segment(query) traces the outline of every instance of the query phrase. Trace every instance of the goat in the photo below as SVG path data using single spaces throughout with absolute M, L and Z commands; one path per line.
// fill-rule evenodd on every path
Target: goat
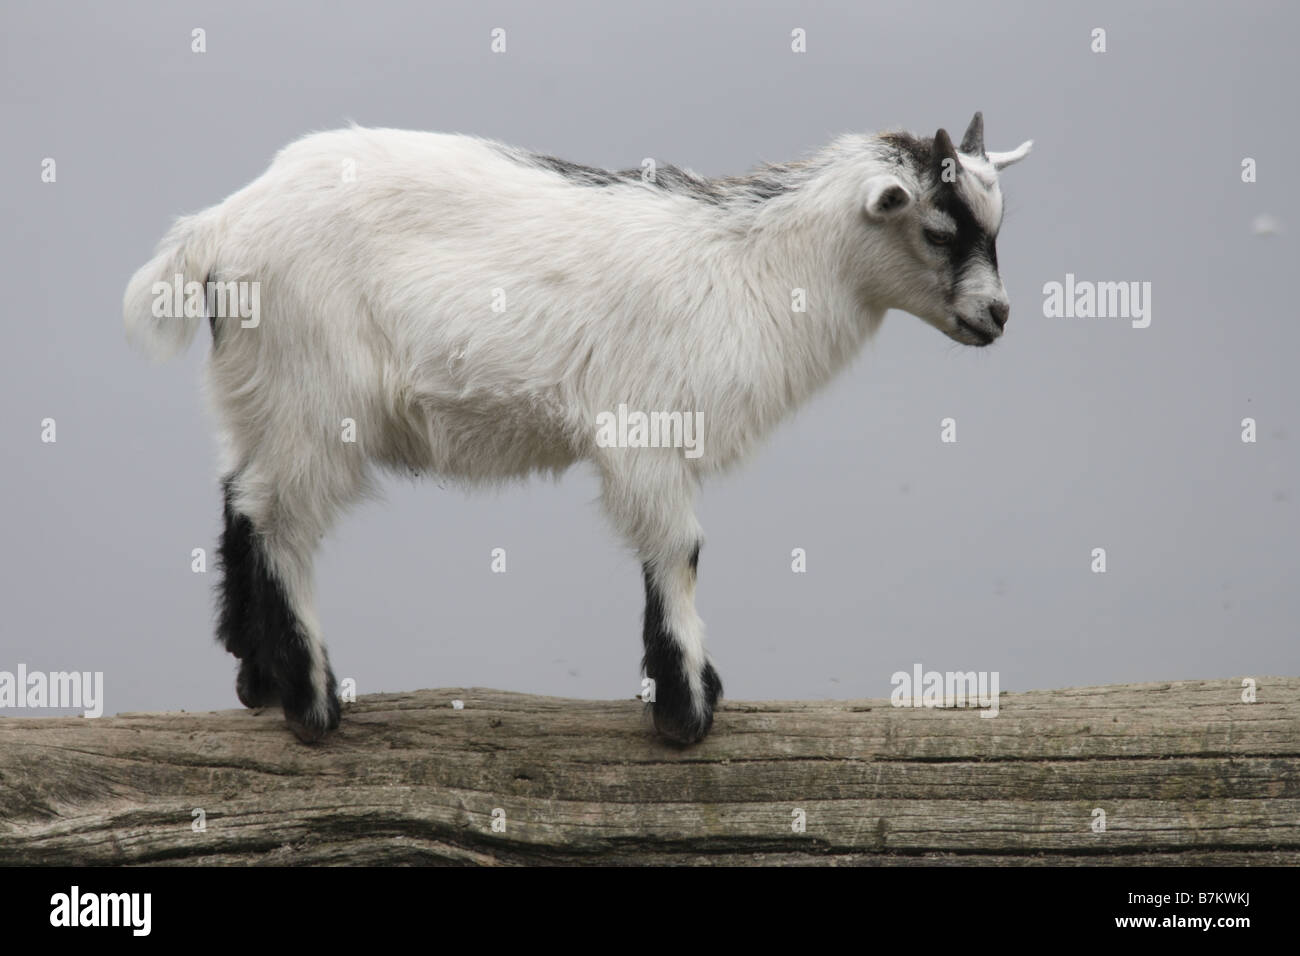
M 711 180 L 674 166 L 617 172 L 593 168 L 467 136 L 356 127 L 309 135 L 281 150 L 266 173 L 216 206 L 179 220 L 125 290 L 127 337 L 159 361 L 185 348 L 206 316 L 214 339 L 205 382 L 223 437 L 224 528 L 219 551 L 218 637 L 240 663 L 235 689 L 248 708 L 279 704 L 298 739 L 315 743 L 340 723 L 336 685 L 313 606 L 312 552 L 342 509 L 372 489 L 376 467 L 431 474 L 466 483 L 496 482 L 592 461 L 600 475 L 604 510 L 641 558 L 645 592 L 643 673 L 653 681 L 652 716 L 658 734 L 683 744 L 706 736 L 722 689 L 693 603 L 702 533 L 692 507 L 696 484 L 740 460 L 760 439 L 847 363 L 893 307 L 916 315 L 961 344 L 984 347 L 1001 335 L 1010 311 L 994 249 L 1003 211 L 997 171 L 1025 157 L 1033 141 L 1005 154 L 984 151 L 982 114 L 976 113 L 958 149 L 943 128 L 930 139 L 899 132 L 845 135 L 802 161 L 769 165 L 744 176 Z M 667 442 L 599 440 L 597 424 L 615 411 L 692 415 L 702 427 L 695 456 Z M 238 289 L 259 314 L 222 308 L 215 291 Z

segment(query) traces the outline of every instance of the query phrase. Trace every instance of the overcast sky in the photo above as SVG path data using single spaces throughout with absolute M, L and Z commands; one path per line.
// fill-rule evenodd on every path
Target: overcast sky
M 176 363 L 152 367 L 124 342 L 122 290 L 176 216 L 214 204 L 264 171 L 274 151 L 308 131 L 355 123 L 484 135 L 588 164 L 627 168 L 650 156 L 717 176 L 799 156 L 844 131 L 962 129 L 982 109 L 991 150 L 1035 139 L 1034 154 L 1002 176 L 1008 207 L 998 255 L 1013 310 L 1005 338 L 985 351 L 960 347 L 917 319 L 894 311 L 860 359 L 737 471 L 705 487 L 699 605 L 729 698 L 887 697 L 895 670 L 998 670 L 1003 691 L 1137 681 L 1300 674 L 1297 522 L 1296 235 L 1299 231 L 1294 3 L 656 3 L 78 3 L 6 1 L 0 11 L 5 136 L 0 156 L 0 259 L 7 305 L 0 368 L 4 548 L 0 548 L 0 669 L 104 671 L 106 711 L 235 708 L 234 661 L 212 638 L 214 572 L 192 573 L 191 549 L 214 550 L 221 515 L 214 430 L 198 388 L 207 334 Z M 601 516 L 596 478 L 581 465 L 562 478 L 478 494 L 389 479 L 386 501 L 356 507 L 327 539 L 318 563 L 318 608 L 335 671 L 367 692 L 464 685 L 593 698 L 630 697 L 640 689 L 640 568 Z M 1151 283 L 1151 321 L 1045 317 L 1043 286 L 1066 278 Z M 939 441 L 944 417 L 957 420 L 957 443 Z M 490 572 L 495 547 L 507 549 L 508 573 Z M 791 572 L 791 549 L 806 549 L 807 573 Z M 1244 417 L 1258 420 L 1258 442 L 1242 443 Z M 494 27 L 506 29 L 507 52 L 489 51 Z M 1258 215 L 1280 222 L 1280 233 L 1257 235 Z M 1093 573 L 1093 548 L 1106 548 L 1107 572 Z M 793 29 L 806 30 L 807 52 L 791 52 Z M 206 53 L 191 52 L 193 29 L 206 30 Z M 1256 159 L 1257 182 L 1242 182 L 1244 158 Z M 1092 52 L 1094 28 L 1106 30 L 1106 53 Z M 41 441 L 45 418 L 55 419 L 57 442 Z M 44 159 L 55 159 L 56 181 L 42 182 Z

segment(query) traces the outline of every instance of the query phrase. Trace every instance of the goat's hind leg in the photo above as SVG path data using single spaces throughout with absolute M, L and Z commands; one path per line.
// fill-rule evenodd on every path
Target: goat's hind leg
M 242 703 L 252 708 L 281 704 L 289 726 L 302 741 L 314 742 L 339 725 L 339 706 L 335 681 L 311 606 L 311 556 L 318 535 L 309 521 L 295 518 L 295 512 L 283 495 L 259 493 L 256 484 L 245 481 L 237 474 L 225 479 L 225 526 L 219 552 L 223 578 L 220 587 L 218 635 L 227 649 L 241 661 L 235 689 Z
M 224 646 L 241 662 L 235 688 L 243 706 L 253 709 L 279 705 L 279 696 L 268 662 L 263 662 L 259 653 L 262 615 L 257 610 L 266 600 L 258 593 L 266 587 L 266 580 L 256 567 L 259 558 L 251 519 L 235 510 L 233 502 L 233 474 L 222 481 L 224 501 L 224 528 L 218 554 L 223 577 L 218 592 L 218 636 Z

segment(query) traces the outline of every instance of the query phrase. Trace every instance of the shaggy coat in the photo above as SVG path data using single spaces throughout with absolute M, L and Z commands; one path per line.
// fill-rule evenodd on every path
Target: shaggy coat
M 221 542 L 220 638 L 241 663 L 236 690 L 249 707 L 279 703 L 298 737 L 311 742 L 337 726 L 340 708 L 312 597 L 312 555 L 338 514 L 368 490 L 375 465 L 479 484 L 563 469 L 582 459 L 599 469 L 606 512 L 642 560 L 646 594 L 643 668 L 654 681 L 654 724 L 666 738 L 691 743 L 707 734 L 722 686 L 705 650 L 694 594 L 701 534 L 691 503 L 698 481 L 733 464 L 853 357 L 892 307 L 911 312 L 963 344 L 985 346 L 1002 334 L 1009 308 L 997 268 L 995 241 L 1003 211 L 997 171 L 1028 153 L 986 154 L 979 113 L 957 150 L 944 130 L 925 140 L 901 133 L 843 136 L 804 161 L 765 167 L 745 177 L 711 180 L 671 166 L 611 173 L 467 136 L 357 128 L 312 134 L 285 148 L 261 177 L 214 207 L 179 220 L 125 291 L 128 336 L 157 359 L 178 353 L 207 319 L 213 340 L 206 385 L 224 439 L 225 531 Z M 701 425 L 695 454 L 647 440 L 601 441 L 597 423 L 622 407 L 646 414 L 689 415 Z M 181 289 L 198 290 L 202 308 L 175 312 Z

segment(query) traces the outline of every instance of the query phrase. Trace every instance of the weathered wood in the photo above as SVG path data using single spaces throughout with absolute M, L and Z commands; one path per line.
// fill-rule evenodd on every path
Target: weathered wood
M 287 730 L 278 710 L 122 715 L 115 717 L 0 720 L 0 864 L 695 863 L 758 864 L 1146 864 L 1151 863 L 1300 864 L 1300 678 L 1258 678 L 1258 702 L 1243 704 L 1238 680 L 1137 684 L 1001 695 L 1000 714 L 989 720 L 973 710 L 893 708 L 888 701 L 724 702 L 708 740 L 683 750 L 652 738 L 639 701 L 594 702 L 471 689 L 371 695 L 346 706 L 342 729 L 321 746 L 301 746 Z M 796 808 L 806 813 L 806 833 L 791 829 Z M 492 831 L 494 808 L 505 813 L 505 832 Z M 1095 807 L 1105 811 L 1105 832 L 1093 831 Z M 192 828 L 196 808 L 203 811 L 206 828 Z

